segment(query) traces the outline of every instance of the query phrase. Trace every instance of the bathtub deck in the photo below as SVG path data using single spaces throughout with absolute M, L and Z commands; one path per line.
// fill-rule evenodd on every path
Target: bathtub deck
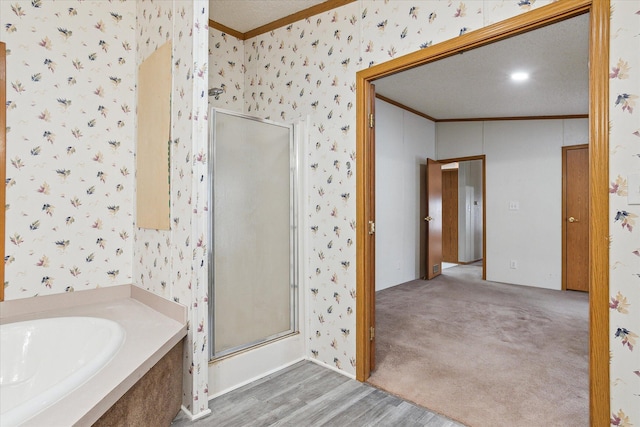
M 344 426 L 352 427 L 367 426 L 414 426 L 437 427 L 462 427 L 462 425 L 366 384 L 356 381 L 309 361 L 304 361 L 226 394 L 209 401 L 211 413 L 208 417 L 194 422 L 188 420 L 184 413 L 180 413 L 172 423 L 172 427 L 239 426 Z
M 12 301 L 0 302 L 0 323 L 6 323 L 51 317 L 84 316 L 104 318 L 118 322 L 125 329 L 126 337 L 123 345 L 110 362 L 86 382 L 49 407 L 25 421 L 24 426 L 52 426 L 91 425 L 97 420 L 114 404 L 146 373 L 186 335 L 186 308 L 130 285 L 122 285 L 113 287 Z

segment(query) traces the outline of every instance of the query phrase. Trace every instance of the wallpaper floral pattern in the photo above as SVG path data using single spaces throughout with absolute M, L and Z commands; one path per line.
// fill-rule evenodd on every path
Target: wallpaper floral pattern
M 308 163 L 311 167 L 307 192 L 310 228 L 303 233 L 311 242 L 310 276 L 306 278 L 306 289 L 311 302 L 307 322 L 312 357 L 351 374 L 355 373 L 355 147 L 355 76 L 359 63 L 359 3 L 353 3 L 346 6 L 257 37 L 245 43 L 245 62 L 247 67 L 245 99 L 246 110 L 249 114 L 284 122 L 294 122 L 309 117 L 310 146 L 305 148 Z
M 12 299 L 134 282 L 156 293 L 188 305 L 190 326 L 186 357 L 185 407 L 195 415 L 206 412 L 207 379 L 206 337 L 207 323 L 205 198 L 207 75 L 227 90 L 213 105 L 287 122 L 310 118 L 310 145 L 304 149 L 310 166 L 308 187 L 310 272 L 303 285 L 310 301 L 308 317 L 310 357 L 351 374 L 355 372 L 355 71 L 550 3 L 541 0 L 429 1 L 361 0 L 243 42 L 207 27 L 207 1 L 0 1 L 0 37 L 9 47 L 7 111 L 8 127 L 7 168 L 6 297 Z M 640 126 L 637 112 L 639 52 L 637 48 L 640 1 L 612 0 L 610 107 L 611 111 L 611 335 L 612 425 L 640 425 L 640 365 L 637 346 L 640 317 L 638 206 L 626 203 L 626 176 L 640 168 Z M 134 228 L 135 74 L 138 63 L 170 38 L 174 44 L 174 74 L 171 141 L 172 229 L 169 233 Z M 207 36 L 213 65 L 207 66 Z
M 310 169 L 307 191 L 310 226 L 304 237 L 310 240 L 309 274 L 303 286 L 310 300 L 308 319 L 310 357 L 353 375 L 355 360 L 355 233 L 355 110 L 355 73 L 359 70 L 554 2 L 538 0 L 428 1 L 361 0 L 292 24 L 244 42 L 245 56 L 245 113 L 287 122 L 310 118 L 310 144 L 305 150 Z M 639 280 L 638 265 L 637 208 L 626 204 L 626 175 L 638 170 L 640 125 L 635 110 L 638 92 L 638 31 L 639 1 L 612 0 L 612 25 L 611 136 L 612 212 L 611 281 L 612 425 L 637 425 L 640 421 L 637 389 L 640 382 L 640 365 L 636 345 L 640 290 L 633 280 Z M 211 33 L 209 42 L 222 44 L 221 35 Z M 214 58 L 217 52 L 209 47 Z M 217 75 L 218 82 L 226 76 Z
M 185 375 L 183 383 L 183 404 L 185 409 L 197 417 L 208 414 L 207 342 L 208 324 L 207 263 L 206 182 L 207 165 L 206 148 L 207 144 L 208 28 L 208 3 L 203 0 L 190 2 L 178 1 L 151 1 L 139 0 L 137 4 L 138 41 L 137 46 L 137 64 L 141 62 L 169 39 L 172 43 L 172 56 L 173 72 L 171 109 L 170 174 L 171 231 L 141 229 L 136 227 L 134 276 L 138 285 L 157 294 L 188 306 L 188 333 L 185 345 Z
M 69 1 L 37 1 L 0 1 L 0 39 L 7 43 L 7 154 L 6 267 L 5 296 L 6 300 L 132 283 L 133 231 L 132 222 L 135 166 L 133 160 L 135 124 L 135 2 Z
M 242 113 L 244 110 L 244 95 L 245 81 L 244 46 L 243 41 L 212 28 L 209 29 L 208 53 L 209 59 L 208 80 L 210 89 L 216 87 L 222 89 L 223 92 L 219 95 L 209 98 L 211 107 L 221 108 Z
M 611 26 L 610 70 L 610 182 L 610 237 L 611 243 L 610 264 L 610 303 L 611 399 L 611 425 L 618 426 L 640 425 L 640 351 L 637 347 L 640 330 L 640 233 L 638 226 L 640 205 L 629 205 L 627 198 L 629 190 L 626 178 L 631 174 L 640 172 L 640 111 L 635 109 L 640 90 L 640 1 L 616 1 L 612 3 Z
M 207 170 L 201 147 L 206 147 L 208 2 L 204 1 L 37 1 L 0 1 L 2 36 L 8 47 L 8 75 L 11 86 L 8 96 L 7 252 L 6 299 L 11 299 L 115 285 L 135 283 L 155 293 L 189 306 L 189 327 L 185 357 L 184 405 L 192 414 L 207 413 L 206 338 L 207 334 L 206 247 L 202 244 L 206 231 L 203 171 Z M 173 43 L 174 77 L 172 103 L 171 179 L 172 231 L 141 230 L 135 227 L 135 143 L 136 71 L 141 61 L 170 39 Z

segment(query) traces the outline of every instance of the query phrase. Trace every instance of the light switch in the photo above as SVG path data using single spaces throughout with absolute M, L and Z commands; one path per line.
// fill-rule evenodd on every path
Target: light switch
M 640 205 L 640 174 L 630 174 L 627 179 L 628 187 L 628 205 Z
M 519 210 L 519 202 L 515 201 L 510 201 L 509 204 L 509 210 L 515 211 Z

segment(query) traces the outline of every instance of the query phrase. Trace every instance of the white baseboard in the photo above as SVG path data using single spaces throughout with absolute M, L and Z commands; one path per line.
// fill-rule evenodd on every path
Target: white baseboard
M 342 375 L 350 378 L 355 380 L 356 379 L 355 375 L 344 371 L 337 368 L 331 365 L 325 363 L 316 359 L 307 357 L 306 360 L 308 360 L 316 364 L 329 369 Z
M 211 414 L 211 410 L 208 408 L 204 411 L 201 412 L 196 415 L 193 415 L 183 404 L 181 407 L 182 412 L 183 412 L 188 416 L 191 421 L 195 421 L 199 419 L 203 418 Z

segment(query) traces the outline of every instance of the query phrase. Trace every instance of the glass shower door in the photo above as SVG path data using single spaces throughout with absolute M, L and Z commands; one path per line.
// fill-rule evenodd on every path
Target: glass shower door
M 297 287 L 295 221 L 295 189 L 297 166 L 293 127 L 213 108 L 211 118 L 212 134 L 210 140 L 210 228 L 211 232 L 209 265 L 211 325 L 210 346 L 211 358 L 216 359 L 295 332 L 297 328 L 295 306 Z

